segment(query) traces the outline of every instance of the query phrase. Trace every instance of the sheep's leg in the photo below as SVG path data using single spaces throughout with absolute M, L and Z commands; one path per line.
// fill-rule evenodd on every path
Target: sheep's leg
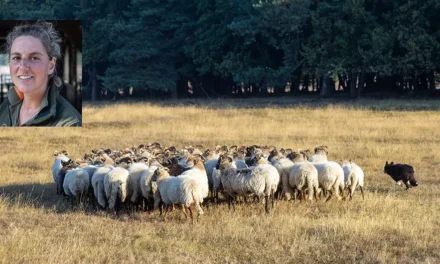
M 165 222 L 166 221 L 166 217 L 168 210 L 170 206 L 171 205 L 167 204 L 165 210 L 163 217 L 163 221 Z
M 338 189 L 337 193 L 342 195 L 342 198 L 344 201 L 346 199 L 344 193 L 343 188 L 340 186 L 338 186 L 337 191 Z M 340 201 L 341 197 L 336 196 L 338 197 L 338 201 L 339 199 Z
M 158 205 L 154 207 L 156 208 L 159 207 L 160 215 L 158 216 L 162 216 L 163 214 L 163 203 L 160 199 L 158 202 Z
M 333 194 L 334 193 L 330 190 L 328 190 L 329 193 L 327 198 L 326 201 L 327 202 L 330 200 Z
M 355 189 L 354 185 L 353 187 L 350 187 L 349 199 L 351 202 Z
M 79 208 L 81 201 L 81 193 L 77 193 L 77 195 L 75 197 L 75 207 Z
M 318 200 L 318 195 L 317 197 L 318 193 L 318 189 L 315 187 L 313 187 L 314 193 L 314 197 L 317 202 Z
M 364 201 L 364 194 L 362 186 L 359 186 L 360 188 L 363 199 Z
M 188 209 L 189 209 L 191 220 L 192 224 L 194 224 L 194 219 L 193 214 L 194 208 L 194 204 L 191 204 Z
M 182 211 L 185 216 L 185 217 L 187 221 L 188 217 L 186 210 L 186 208 L 182 203 L 181 207 Z
M 265 195 L 265 208 L 266 214 L 269 214 L 269 199 L 268 201 L 269 195 Z
M 271 201 L 272 209 L 274 209 L 275 201 L 275 192 L 270 192 L 272 193 L 271 196 Z

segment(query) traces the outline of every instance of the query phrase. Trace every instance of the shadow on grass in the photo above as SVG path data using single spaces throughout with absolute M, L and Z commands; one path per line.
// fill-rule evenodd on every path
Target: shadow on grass
M 64 196 L 56 194 L 56 188 L 55 183 L 49 183 L 47 184 L 30 184 L 16 185 L 0 186 L 0 197 L 5 197 L 5 199 L 11 206 L 18 205 L 30 206 L 36 208 L 41 208 L 51 210 L 57 213 L 65 213 L 83 210 L 85 209 L 74 205 L 74 200 Z M 90 208 L 86 208 L 86 212 L 92 209 L 89 205 Z
M 49 183 L 45 184 L 30 184 L 14 185 L 0 186 L 0 200 L 3 198 L 9 206 L 22 206 L 26 207 L 39 208 L 59 214 L 70 213 L 83 213 L 97 215 L 123 221 L 141 219 L 146 222 L 146 218 L 141 216 L 144 212 L 140 210 L 137 210 L 130 205 L 124 204 L 120 212 L 121 217 L 115 217 L 114 212 L 100 209 L 94 201 L 88 202 L 84 205 L 76 205 L 75 198 L 56 194 L 56 188 L 55 183 Z M 155 219 L 150 219 L 150 221 L 155 221 Z
M 417 111 L 440 110 L 440 101 L 438 98 L 432 99 L 418 99 L 396 98 L 391 99 L 385 98 L 375 98 L 351 99 L 344 97 L 337 97 L 324 99 L 314 96 L 303 96 L 299 97 L 281 96 L 275 97 L 236 98 L 218 99 L 182 99 L 154 100 L 150 99 L 146 100 L 132 99 L 127 99 L 115 102 L 105 101 L 101 101 L 93 103 L 89 101 L 84 104 L 84 107 L 103 108 L 115 105 L 128 104 L 137 105 L 141 106 L 146 104 L 150 104 L 154 106 L 167 107 L 180 107 L 191 106 L 217 110 L 220 109 L 249 109 L 272 108 L 292 108 L 296 107 L 319 108 L 325 108 L 329 106 L 343 107 L 349 109 L 360 109 L 384 111 Z

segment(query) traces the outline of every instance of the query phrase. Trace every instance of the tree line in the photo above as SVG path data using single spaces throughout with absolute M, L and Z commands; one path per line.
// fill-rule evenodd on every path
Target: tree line
M 102 91 L 113 95 L 119 92 L 132 93 L 138 96 L 159 94 L 175 97 L 188 96 L 215 97 L 234 94 L 244 96 L 273 93 L 278 94 L 299 94 L 316 93 L 323 97 L 330 97 L 340 90 L 351 97 L 380 94 L 392 94 L 399 95 L 418 94 L 429 96 L 438 94 L 436 87 L 440 77 L 440 18 L 436 15 L 440 10 L 440 2 L 436 0 L 327 0 L 251 0 L 247 1 L 229 0 L 125 0 L 117 1 L 95 0 L 34 0 L 19 4 L 4 0 L 0 2 L 0 19 L 64 19 L 81 20 L 83 24 L 83 95 L 94 100 L 102 96 Z

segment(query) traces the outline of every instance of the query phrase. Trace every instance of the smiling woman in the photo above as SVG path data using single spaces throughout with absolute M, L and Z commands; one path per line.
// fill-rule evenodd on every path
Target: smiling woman
M 7 100 L 4 101 L 0 107 L 0 126 L 81 126 L 81 116 L 77 110 L 66 100 L 59 93 L 59 88 L 63 83 L 56 73 L 56 68 L 57 60 L 61 59 L 60 47 L 61 39 L 57 31 L 54 29 L 52 24 L 47 22 L 38 22 L 34 24 L 28 24 L 17 26 L 8 34 L 7 39 L 6 52 L 9 56 L 9 69 L 14 88 L 9 90 Z

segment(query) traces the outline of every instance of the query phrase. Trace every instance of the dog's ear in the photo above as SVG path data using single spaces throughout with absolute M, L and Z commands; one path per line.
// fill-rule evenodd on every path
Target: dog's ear
M 392 163 L 391 161 L 390 165 L 394 165 L 393 161 Z
M 385 166 L 388 166 L 388 162 L 387 160 Z

